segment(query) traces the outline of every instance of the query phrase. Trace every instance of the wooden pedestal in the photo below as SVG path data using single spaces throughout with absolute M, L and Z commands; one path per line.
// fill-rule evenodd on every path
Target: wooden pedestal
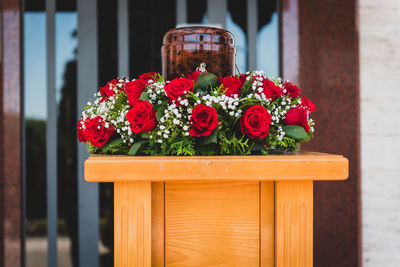
M 345 180 L 348 175 L 348 161 L 343 156 L 308 152 L 304 152 L 297 155 L 280 156 L 162 157 L 92 156 L 85 162 L 85 179 L 90 182 L 114 182 L 115 214 L 114 226 L 115 244 L 115 266 L 291 266 L 313 266 L 313 180 Z

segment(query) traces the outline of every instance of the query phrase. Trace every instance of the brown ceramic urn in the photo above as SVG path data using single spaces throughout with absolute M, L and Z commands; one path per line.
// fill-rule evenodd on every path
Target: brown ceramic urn
M 165 35 L 163 39 L 162 54 L 162 74 L 165 79 L 170 80 L 174 78 L 185 76 L 188 73 L 192 73 L 201 63 L 205 63 L 207 71 L 215 74 L 218 76 L 224 76 L 233 75 L 235 71 L 235 58 L 236 50 L 234 44 L 234 36 L 229 32 L 222 29 L 207 27 L 183 27 L 170 30 Z

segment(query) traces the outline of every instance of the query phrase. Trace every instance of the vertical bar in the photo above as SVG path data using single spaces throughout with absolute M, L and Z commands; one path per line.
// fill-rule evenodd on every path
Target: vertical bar
M 257 1 L 258 0 L 247 0 L 247 29 L 248 51 L 248 64 L 247 69 L 249 70 L 253 70 L 256 68 L 257 64 L 257 55 L 256 57 L 257 49 L 257 40 L 258 24 Z
M 309 267 L 313 267 L 313 181 L 277 181 L 275 184 L 275 267 L 288 266 Z
M 21 79 L 21 87 L 22 91 L 21 96 L 21 127 L 22 137 L 21 141 L 22 151 L 22 156 L 21 165 L 22 169 L 21 175 L 22 173 L 21 196 L 21 218 L 22 216 L 21 223 L 21 267 L 26 267 L 26 133 L 25 110 L 25 99 L 24 94 L 25 86 L 24 71 L 20 71 L 22 72 Z M 26 2 L 22 1 L 21 6 L 21 13 L 22 23 L 20 28 L 24 30 L 25 7 L 25 3 Z M 25 62 L 24 52 L 22 52 L 22 59 L 21 70 L 24 70 L 24 60 Z M 20 34 L 21 38 L 21 43 L 24 47 L 24 33 Z M 0 33 L 0 50 L 1 52 L 2 41 L 1 43 L 2 35 Z M 2 28 L 2 21 L 0 18 L 0 28 Z M 2 59 L 0 54 L 0 64 Z M 23 48 L 20 50 L 24 50 Z
M 176 0 L 176 5 L 177 23 L 176 23 L 177 25 L 181 24 L 186 24 L 187 22 L 187 0 Z
M 299 0 L 285 0 L 280 2 L 280 47 L 281 77 L 284 77 L 285 80 L 289 80 L 295 83 L 299 83 L 300 57 L 300 51 L 299 18 Z
M 164 223 L 165 215 L 165 182 L 152 182 L 151 185 L 151 248 L 151 261 L 152 267 L 164 267 L 165 265 L 165 221 Z
M 275 183 L 272 181 L 261 181 L 260 184 L 260 267 L 270 267 L 275 266 L 275 243 L 274 239 L 275 231 L 275 222 L 274 224 L 275 216 Z
M 21 1 L 16 0 L 12 1 L 0 1 L 0 14 L 1 26 L 0 30 L 1 42 L 0 89 L 0 186 L 0 266 L 21 266 L 21 260 L 21 162 L 21 118 L 23 115 L 21 112 L 21 51 L 22 53 L 21 44 Z
M 207 15 L 208 21 L 210 24 L 214 24 L 219 26 L 224 29 L 226 28 L 227 0 L 218 0 L 220 1 L 207 0 Z
M 129 17 L 128 0 L 118 0 L 118 71 L 119 77 L 129 77 Z
M 55 50 L 55 11 L 56 5 L 55 0 L 46 0 L 46 30 L 47 60 L 47 112 L 46 135 L 46 163 L 47 185 L 47 225 L 48 247 L 48 267 L 57 267 L 57 104 L 56 99 Z
M 98 52 L 97 43 L 98 45 L 97 34 L 97 0 L 78 0 L 77 11 L 78 9 L 78 50 L 77 81 L 78 85 L 77 100 L 77 113 L 79 118 L 83 108 L 88 100 L 92 97 L 98 86 L 98 75 L 97 71 L 98 61 L 97 56 Z M 99 196 L 98 189 L 98 184 L 94 183 L 89 184 L 84 181 L 84 162 L 87 157 L 86 146 L 82 143 L 78 143 L 78 158 L 77 169 L 78 173 L 77 177 L 78 181 L 78 230 L 79 252 L 79 267 L 91 266 L 95 267 L 99 265 L 98 251 L 99 233 L 99 205 L 98 200 Z
M 147 181 L 139 182 L 118 182 L 114 183 L 114 241 L 114 267 L 150 267 L 152 262 L 151 257 L 151 240 L 152 202 L 152 191 L 151 182 Z

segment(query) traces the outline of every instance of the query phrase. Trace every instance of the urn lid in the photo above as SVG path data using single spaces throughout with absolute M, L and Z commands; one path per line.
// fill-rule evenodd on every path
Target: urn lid
M 184 27 L 172 29 L 170 30 L 164 35 L 163 42 L 164 45 L 172 45 L 182 43 L 194 43 L 216 44 L 225 45 L 230 47 L 234 47 L 234 38 L 233 34 L 228 31 L 219 28 L 207 27 L 196 26 L 194 27 Z

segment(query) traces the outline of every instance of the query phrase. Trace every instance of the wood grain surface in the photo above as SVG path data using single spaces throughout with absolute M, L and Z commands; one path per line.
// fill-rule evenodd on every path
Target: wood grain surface
M 152 194 L 151 182 L 119 182 L 114 184 L 114 238 L 115 242 L 114 267 L 150 267 L 151 265 L 151 204 L 151 192 Z
M 260 234 L 259 229 L 259 182 L 165 182 L 165 254 L 166 266 L 259 266 L 259 254 L 260 250 L 259 243 Z
M 274 182 L 260 182 L 260 247 L 260 267 L 275 267 L 274 255 L 275 249 L 275 211 L 275 187 Z
M 313 181 L 277 181 L 275 188 L 275 263 L 277 267 L 313 267 Z
M 151 262 L 151 267 L 161 267 L 165 266 L 164 263 L 164 219 L 165 215 L 164 210 L 164 182 L 152 182 L 151 185 L 152 194 L 151 197 L 151 208 L 152 206 L 151 215 Z
M 92 155 L 85 162 L 85 180 L 91 182 L 134 181 L 166 181 L 203 180 L 207 181 L 214 180 L 240 181 L 251 180 L 255 181 L 270 180 L 345 180 L 348 176 L 348 160 L 340 155 L 336 155 L 312 152 L 302 152 L 295 155 L 249 156 L 214 156 L 198 157 L 168 156 L 160 157 L 138 156 L 124 156 Z

